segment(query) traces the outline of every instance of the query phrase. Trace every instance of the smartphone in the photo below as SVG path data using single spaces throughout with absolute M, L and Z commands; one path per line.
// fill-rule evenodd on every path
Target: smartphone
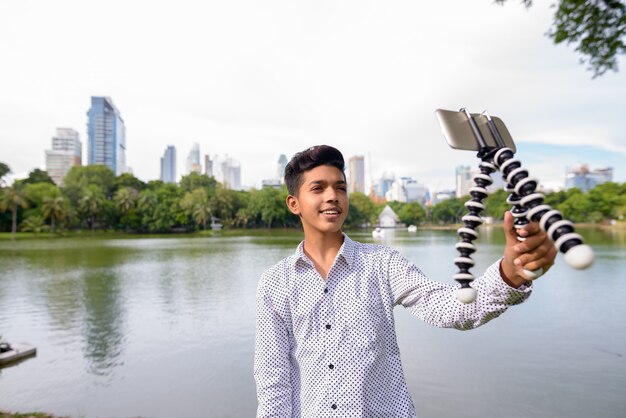
M 435 113 L 445 138 L 451 148 L 466 150 L 477 151 L 481 148 L 478 141 L 475 137 L 465 112 L 437 109 Z M 487 124 L 487 117 L 484 115 L 471 113 L 487 146 L 497 147 L 498 145 Z M 491 115 L 491 118 L 495 125 L 506 147 L 510 148 L 513 152 L 517 151 L 514 142 L 507 128 L 500 118 Z

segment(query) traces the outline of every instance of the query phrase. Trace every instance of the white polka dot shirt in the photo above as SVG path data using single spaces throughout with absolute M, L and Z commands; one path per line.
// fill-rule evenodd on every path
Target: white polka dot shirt
M 478 298 L 474 304 L 463 304 L 454 297 L 457 286 L 438 283 L 426 278 L 423 273 L 396 250 L 384 246 L 358 243 L 344 235 L 344 242 L 324 281 L 304 252 L 302 241 L 293 255 L 284 259 L 264 273 L 258 286 L 254 372 L 257 387 L 258 403 L 257 417 L 416 417 L 415 410 L 405 383 L 394 326 L 393 307 L 401 304 L 417 317 L 435 326 L 465 330 L 477 327 L 500 315 L 510 306 L 523 302 L 530 294 L 530 286 L 513 289 L 502 280 L 499 273 L 499 261 L 488 268 L 484 275 L 473 282 L 472 286 L 478 290 Z

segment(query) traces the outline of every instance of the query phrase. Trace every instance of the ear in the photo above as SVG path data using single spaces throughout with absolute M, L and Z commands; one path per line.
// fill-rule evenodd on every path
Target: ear
M 288 195 L 286 199 L 286 203 L 288 208 L 292 214 L 296 215 L 300 215 L 299 203 L 296 197 L 292 195 Z

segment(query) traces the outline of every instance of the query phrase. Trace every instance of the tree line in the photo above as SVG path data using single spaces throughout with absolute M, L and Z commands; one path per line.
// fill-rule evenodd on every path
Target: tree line
M 114 230 L 144 233 L 190 232 L 209 229 L 212 223 L 220 223 L 225 228 L 297 228 L 300 224 L 299 219 L 288 211 L 285 202 L 288 193 L 285 187 L 245 191 L 230 190 L 208 176 L 196 173 L 184 176 L 178 184 L 166 183 L 156 180 L 145 183 L 128 173 L 117 176 L 108 168 L 100 165 L 73 167 L 66 176 L 63 187 L 56 186 L 46 172 L 38 169 L 33 170 L 26 179 L 16 181 L 10 186 L 1 181 L 10 170 L 6 164 L 0 164 L 0 231 L 53 232 L 72 230 Z M 379 214 L 388 203 L 403 223 L 409 225 L 458 223 L 467 211 L 464 206 L 467 197 L 447 199 L 427 208 L 416 202 L 407 203 L 399 202 L 377 203 L 364 194 L 356 192 L 350 194 L 350 209 L 346 222 L 347 229 L 375 225 Z M 547 194 L 546 203 L 561 211 L 565 217 L 575 222 L 597 223 L 610 219 L 622 219 L 626 211 L 626 184 L 604 183 L 585 193 L 575 189 Z M 485 215 L 500 221 L 509 206 L 506 202 L 507 192 L 500 190 L 487 197 Z

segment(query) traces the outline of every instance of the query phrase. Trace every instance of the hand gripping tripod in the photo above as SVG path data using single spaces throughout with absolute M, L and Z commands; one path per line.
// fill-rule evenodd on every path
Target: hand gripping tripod
M 531 221 L 538 222 L 559 251 L 565 254 L 565 261 L 571 266 L 578 269 L 588 268 L 594 261 L 594 252 L 574 230 L 572 222 L 564 219 L 560 212 L 543 203 L 544 195 L 535 191 L 539 183 L 537 179 L 530 176 L 519 160 L 514 158 L 515 145 L 506 127 L 499 118 L 491 117 L 488 113 L 472 114 L 464 108 L 457 112 L 439 109 L 436 114 L 445 137 L 452 148 L 478 151 L 479 165 L 480 172 L 473 177 L 474 185 L 469 191 L 471 199 L 464 204 L 469 213 L 462 217 L 464 226 L 458 229 L 457 233 L 461 240 L 455 246 L 460 255 L 453 260 L 459 270 L 453 277 L 461 286 L 457 291 L 457 298 L 464 303 L 472 303 L 476 298 L 478 292 L 469 285 L 475 278 L 468 270 L 475 265 L 471 255 L 478 249 L 472 242 L 478 238 L 477 227 L 483 223 L 480 213 L 485 207 L 482 201 L 488 196 L 487 187 L 492 184 L 491 174 L 499 169 L 506 183 L 506 191 L 510 193 L 506 203 L 511 203 L 515 229 L 522 228 Z M 540 269 L 536 271 L 523 270 L 528 280 L 534 280 L 544 273 Z M 524 238 L 518 236 L 518 240 L 523 242 Z

